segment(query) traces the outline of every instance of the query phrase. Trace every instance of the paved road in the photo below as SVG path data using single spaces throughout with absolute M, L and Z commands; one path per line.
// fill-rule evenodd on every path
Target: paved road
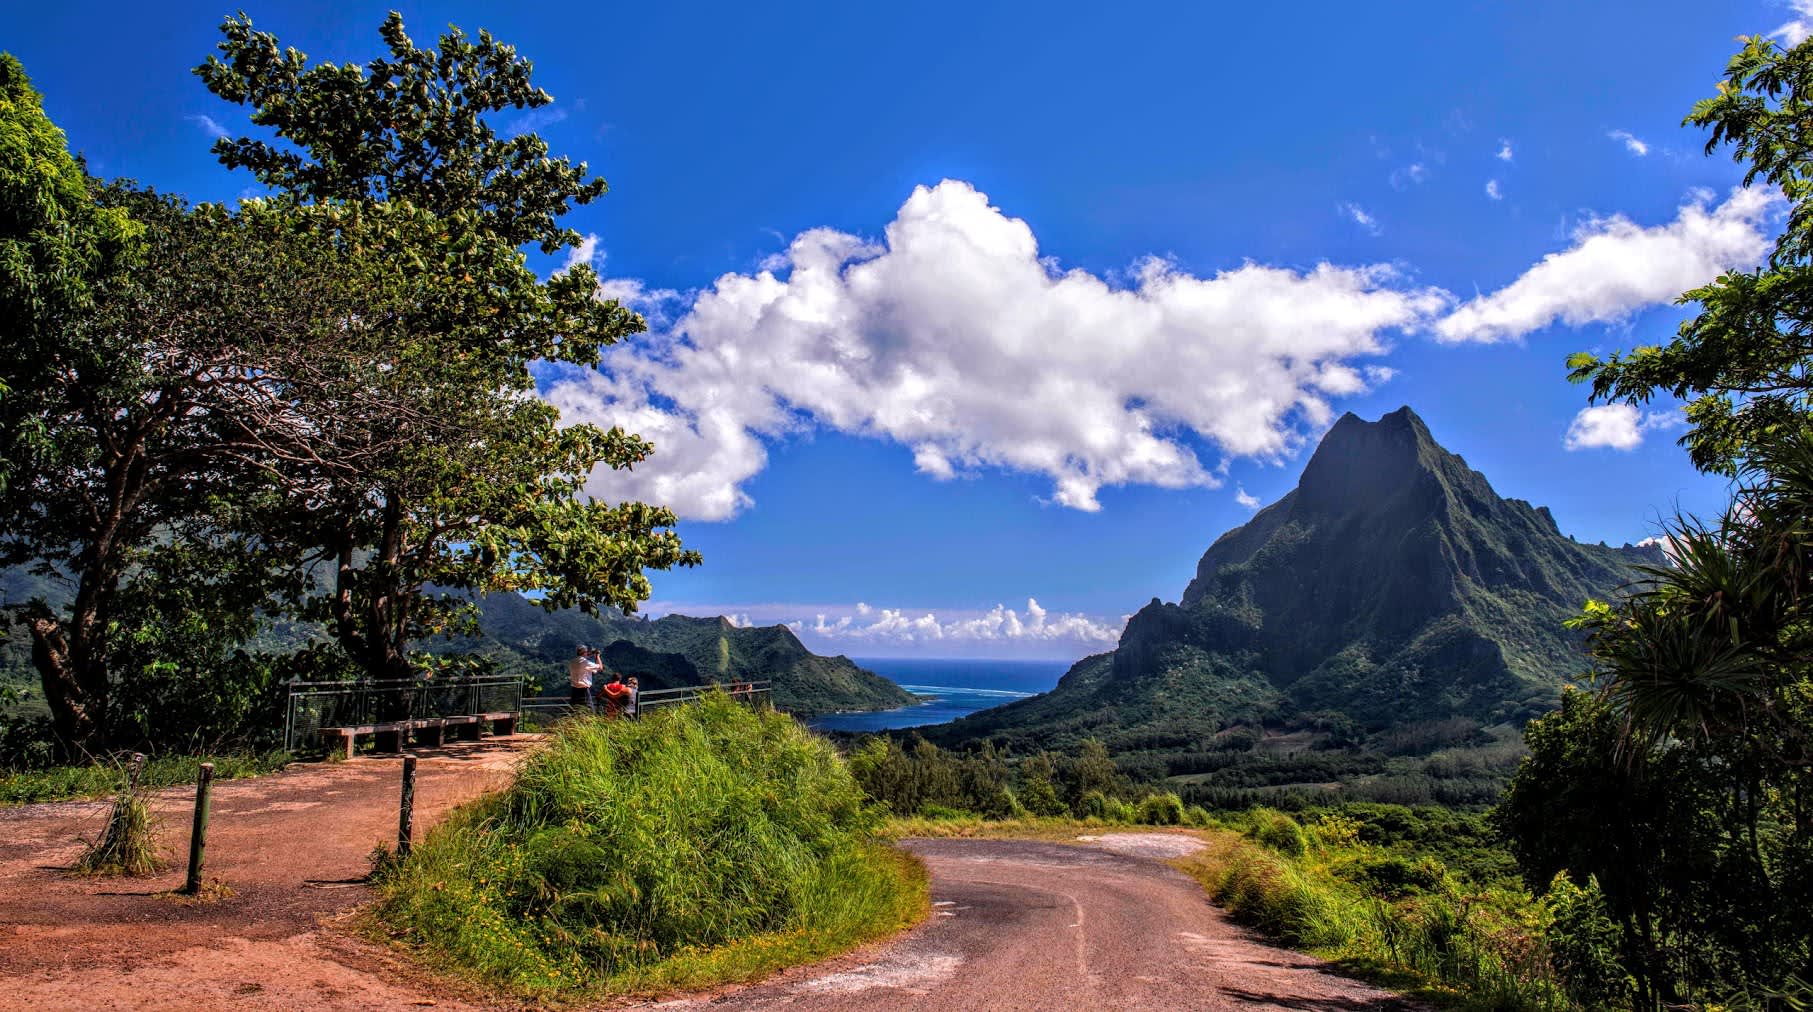
M 1332 974 L 1318 960 L 1260 943 L 1205 900 L 1199 885 L 1157 859 L 1194 843 L 1186 837 L 1154 834 L 1112 834 L 1088 846 L 1005 840 L 919 840 L 906 843 L 930 868 L 935 908 L 930 922 L 887 947 L 731 993 L 665 1002 L 665 1008 L 848 1010 L 934 1009 L 939 1010 L 1179 1010 L 1266 1007 L 1315 1010 L 1404 1009 L 1415 1007 L 1399 997 Z

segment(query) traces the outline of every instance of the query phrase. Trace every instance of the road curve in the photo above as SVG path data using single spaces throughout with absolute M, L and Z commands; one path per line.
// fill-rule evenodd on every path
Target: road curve
M 1111 1009 L 1117 1012 L 1268 1007 L 1317 1010 L 1408 1009 L 1417 1007 L 1393 994 L 1332 974 L 1321 961 L 1259 942 L 1210 904 L 1194 881 L 1158 860 L 1166 851 L 1195 845 L 1188 837 L 1154 834 L 1113 834 L 1089 845 L 977 839 L 913 840 L 904 845 L 925 861 L 931 874 L 934 911 L 929 921 L 890 945 L 733 992 L 663 1001 L 663 1008 L 846 1010 L 1028 1010 Z

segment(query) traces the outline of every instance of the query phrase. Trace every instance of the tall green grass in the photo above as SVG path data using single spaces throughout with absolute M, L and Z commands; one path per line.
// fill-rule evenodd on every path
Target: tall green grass
M 116 795 L 102 834 L 87 845 L 72 869 L 76 874 L 96 876 L 147 876 L 162 870 L 166 866 L 156 849 L 154 819 L 145 796 L 145 788 L 126 781 Z
M 927 901 L 923 873 L 874 839 L 877 817 L 832 747 L 785 715 L 753 711 L 718 695 L 697 705 L 657 710 L 635 722 L 582 718 L 563 723 L 525 763 L 512 787 L 459 810 L 382 876 L 378 917 L 394 934 L 446 966 L 494 985 L 534 994 L 652 989 L 746 978 L 896 930 L 922 915 Z
M 1413 861 L 1360 841 L 1357 822 L 1334 814 L 1304 827 L 1284 813 L 1258 808 L 1203 836 L 1208 849 L 1175 862 L 1198 879 L 1213 898 L 1237 919 L 1288 945 L 1313 951 L 1365 976 L 1461 1007 L 1523 1010 L 1574 1008 L 1552 963 L 1544 933 L 1548 918 L 1544 905 L 1516 888 L 1465 883 L 1432 857 Z

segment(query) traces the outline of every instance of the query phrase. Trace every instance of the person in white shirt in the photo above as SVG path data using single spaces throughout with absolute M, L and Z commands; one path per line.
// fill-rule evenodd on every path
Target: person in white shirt
M 584 645 L 579 645 L 576 649 L 576 654 L 568 663 L 569 684 L 571 691 L 571 706 L 576 707 L 583 707 L 589 710 L 593 708 L 592 688 L 594 675 L 600 670 L 601 665 L 590 650 Z

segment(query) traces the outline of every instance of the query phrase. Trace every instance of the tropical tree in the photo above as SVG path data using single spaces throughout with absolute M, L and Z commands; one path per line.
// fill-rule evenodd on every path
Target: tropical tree
M 132 223 L 142 263 L 102 273 L 0 355 L 0 378 L 10 389 L 0 406 L 5 483 L 0 489 L 0 565 L 24 565 L 68 586 L 67 600 L 54 605 L 42 598 L 9 606 L 31 633 L 34 659 L 62 748 L 74 755 L 100 742 L 107 734 L 113 628 L 119 594 L 146 556 L 185 538 L 216 539 L 232 529 L 231 515 L 248 492 L 232 450 L 253 417 L 282 415 L 283 391 L 272 383 L 261 348 L 308 345 L 304 332 L 333 315 L 336 252 L 294 232 L 280 215 L 235 216 L 218 207 L 188 208 L 182 201 L 123 185 L 99 188 L 91 195 L 68 218 Z M 248 610 L 264 597 L 263 578 L 227 596 Z
M 42 101 L 17 58 L 0 52 L 0 498 L 0 529 L 13 500 L 5 494 L 26 476 L 30 457 L 55 438 L 12 392 L 31 389 L 43 383 L 51 362 L 47 347 L 64 323 L 90 303 L 92 282 L 116 270 L 134 254 L 138 227 L 121 212 L 98 209 L 89 195 L 87 174 L 68 150 L 65 136 L 43 111 Z M 5 637 L 14 614 L 0 621 L 0 639 Z
M 251 121 L 283 143 L 251 138 L 223 139 L 214 148 L 224 165 L 246 168 L 283 200 L 310 209 L 344 252 L 372 270 L 359 273 L 373 300 L 307 369 L 291 372 L 293 405 L 313 422 L 304 440 L 272 440 L 259 451 L 284 504 L 260 522 L 266 535 L 295 545 L 330 574 L 304 614 L 325 621 L 351 660 L 367 674 L 401 678 L 411 673 L 410 642 L 436 632 L 462 628 L 462 593 L 535 589 L 546 608 L 614 606 L 630 612 L 650 593 L 644 570 L 698 563 L 673 532 L 672 511 L 638 503 L 604 504 L 578 496 L 595 467 L 627 468 L 649 456 L 650 444 L 621 430 L 561 424 L 554 407 L 535 397 L 535 365 L 596 366 L 603 348 L 645 328 L 638 314 L 598 296 L 596 274 L 580 263 L 544 281 L 529 268 L 521 247 L 532 243 L 548 254 L 580 243 L 577 233 L 556 223 L 569 208 L 596 200 L 606 186 L 531 134 L 501 138 L 488 118 L 505 110 L 542 107 L 552 98 L 531 83 L 531 64 L 483 32 L 473 41 L 454 28 L 429 50 L 416 47 L 393 12 L 380 29 L 388 54 L 365 65 L 314 65 L 242 16 L 225 21 L 220 52 L 195 70 L 216 96 L 252 107 Z
M 1698 467 L 1736 479 L 1732 506 L 1713 523 L 1680 516 L 1664 530 L 1670 564 L 1651 568 L 1617 605 L 1591 601 L 1574 625 L 1586 631 L 1599 693 L 1566 695 L 1560 712 L 1532 723 L 1525 733 L 1530 749 L 1496 815 L 1532 888 L 1543 889 L 1563 870 L 1573 882 L 1597 881 L 1622 938 L 1622 958 L 1643 1003 L 1769 992 L 1796 978 L 1813 981 L 1813 612 L 1813 272 L 1813 43 L 1783 51 L 1766 39 L 1749 39 L 1731 62 L 1717 95 L 1697 104 L 1686 122 L 1711 129 L 1708 152 L 1729 142 L 1748 175 L 1777 186 L 1791 203 L 1789 218 L 1768 262 L 1756 270 L 1730 273 L 1681 297 L 1701 307 L 1671 342 L 1601 359 L 1582 353 L 1569 359 L 1573 380 L 1591 383 L 1593 399 L 1641 404 L 1661 395 L 1686 399 L 1690 429 L 1682 441 Z
M 54 340 L 61 326 L 91 303 L 91 285 L 128 262 L 135 252 L 139 228 L 122 209 L 99 207 L 89 194 L 89 178 L 78 160 L 69 153 L 63 132 L 50 120 L 20 61 L 0 51 L 0 333 L 5 339 L 0 349 L 0 398 L 12 387 L 33 382 L 33 367 L 48 369 L 45 342 Z M 14 450 L 0 457 L 0 484 L 19 463 Z M 43 433 L 19 431 L 9 425 L 3 432 L 9 442 L 43 437 Z
M 1532 889 L 1542 889 L 1562 870 L 1579 882 L 1595 877 L 1623 934 L 1624 963 L 1647 1000 L 1714 999 L 1737 989 L 1768 989 L 1795 975 L 1813 980 L 1813 615 L 1813 434 L 1771 436 L 1750 448 L 1737 501 L 1717 525 L 1678 520 L 1668 531 L 1674 564 L 1648 570 L 1648 579 L 1617 607 L 1593 602 L 1575 625 L 1586 629 L 1600 693 L 1568 693 L 1560 712 L 1532 723 L 1524 735 L 1532 751 L 1508 789 L 1497 815 Z
M 1682 304 L 1699 304 L 1699 312 L 1681 325 L 1673 341 L 1600 358 L 1585 351 L 1569 357 L 1572 380 L 1591 384 L 1592 400 L 1644 404 L 1661 395 L 1684 399 L 1690 428 L 1681 440 L 1700 469 L 1736 476 L 1748 451 L 1773 433 L 1793 433 L 1813 419 L 1813 248 L 1813 48 L 1803 44 L 1786 50 L 1761 37 L 1749 39 L 1731 61 L 1715 95 L 1697 103 L 1685 123 L 1709 129 L 1707 154 L 1729 143 L 1734 160 L 1746 164 L 1745 185 L 1762 180 L 1778 188 L 1791 204 L 1787 224 L 1767 263 L 1755 270 L 1730 272 L 1679 297 Z

